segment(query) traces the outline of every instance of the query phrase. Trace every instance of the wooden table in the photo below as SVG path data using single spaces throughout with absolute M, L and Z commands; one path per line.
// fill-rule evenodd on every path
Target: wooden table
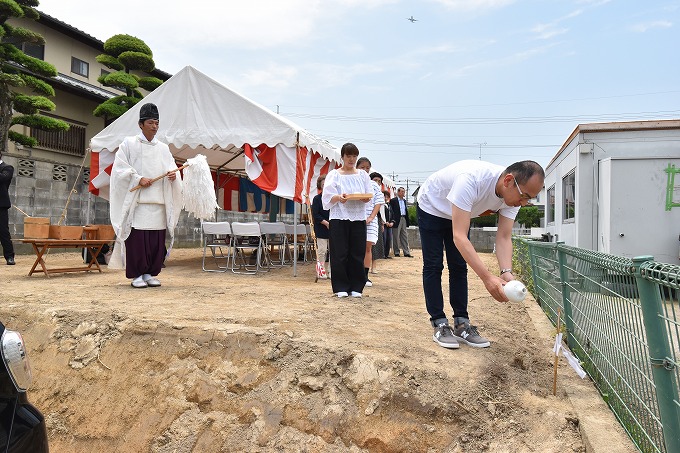
M 74 272 L 98 270 L 101 274 L 102 270 L 97 259 L 104 245 L 112 242 L 111 240 L 99 239 L 22 239 L 23 243 L 31 244 L 36 255 L 36 259 L 28 275 L 30 276 L 35 272 L 38 265 L 40 265 L 45 275 L 49 278 L 49 274 L 58 273 Z M 48 250 L 53 248 L 86 248 L 90 251 L 91 258 L 87 266 L 73 267 L 67 267 L 48 269 L 43 257 Z

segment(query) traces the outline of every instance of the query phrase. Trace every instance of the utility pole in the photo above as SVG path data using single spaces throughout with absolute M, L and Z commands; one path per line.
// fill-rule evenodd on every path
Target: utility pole
M 486 146 L 487 144 L 487 142 L 477 144 L 479 145 L 479 160 L 483 159 L 482 158 L 482 146 Z

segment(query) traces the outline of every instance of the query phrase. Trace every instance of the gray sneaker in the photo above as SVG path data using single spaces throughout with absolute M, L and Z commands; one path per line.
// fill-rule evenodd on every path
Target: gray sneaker
M 453 335 L 456 339 L 469 345 L 470 346 L 480 348 L 485 348 L 490 346 L 489 340 L 481 336 L 478 331 L 476 327 L 471 325 L 468 323 L 460 324 L 453 329 Z
M 454 337 L 452 328 L 447 324 L 442 324 L 434 328 L 433 339 L 439 346 L 450 349 L 455 349 L 459 348 L 459 344 L 455 337 Z

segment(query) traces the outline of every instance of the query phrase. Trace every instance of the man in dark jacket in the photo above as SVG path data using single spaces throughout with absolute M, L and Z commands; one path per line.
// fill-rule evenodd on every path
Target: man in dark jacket
M 321 197 L 326 175 L 320 175 L 317 180 L 317 188 L 318 194 L 313 198 L 312 207 L 312 215 L 315 235 L 317 243 L 317 260 L 321 266 L 325 266 L 329 242 L 329 210 L 323 210 Z M 330 262 L 328 267 L 324 269 L 318 277 L 323 279 L 330 278 Z M 318 273 L 322 269 L 316 269 Z
M 392 245 L 393 239 L 393 233 L 392 229 L 394 225 L 394 214 L 390 202 L 390 195 L 389 191 L 382 191 L 385 197 L 385 201 L 384 210 L 385 214 L 383 235 L 384 239 L 384 258 L 389 259 L 393 258 L 389 254 Z
M 394 215 L 393 240 L 394 256 L 399 257 L 402 250 L 405 257 L 413 257 L 410 253 L 410 248 L 408 242 L 408 234 L 407 230 L 409 223 L 407 208 L 405 197 L 405 187 L 398 187 L 397 196 L 389 201 Z
M 11 203 L 9 195 L 9 188 L 14 172 L 14 167 L 3 162 L 1 153 L 0 156 L 0 242 L 2 246 L 4 258 L 6 259 L 7 265 L 15 265 L 14 254 L 14 250 L 9 229 L 9 210 L 11 207 Z

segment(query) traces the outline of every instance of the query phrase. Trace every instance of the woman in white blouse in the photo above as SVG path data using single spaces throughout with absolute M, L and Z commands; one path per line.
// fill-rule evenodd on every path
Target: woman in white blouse
M 339 297 L 361 297 L 365 283 L 364 261 L 366 238 L 366 220 L 365 205 L 371 198 L 359 199 L 349 199 L 348 195 L 357 193 L 372 194 L 371 181 L 367 172 L 359 170 L 355 168 L 359 152 L 358 148 L 353 143 L 346 143 L 341 147 L 342 167 L 329 172 L 326 178 L 322 196 L 323 208 L 330 211 L 329 219 L 330 223 L 329 234 L 331 267 L 333 271 L 331 278 L 333 292 Z

